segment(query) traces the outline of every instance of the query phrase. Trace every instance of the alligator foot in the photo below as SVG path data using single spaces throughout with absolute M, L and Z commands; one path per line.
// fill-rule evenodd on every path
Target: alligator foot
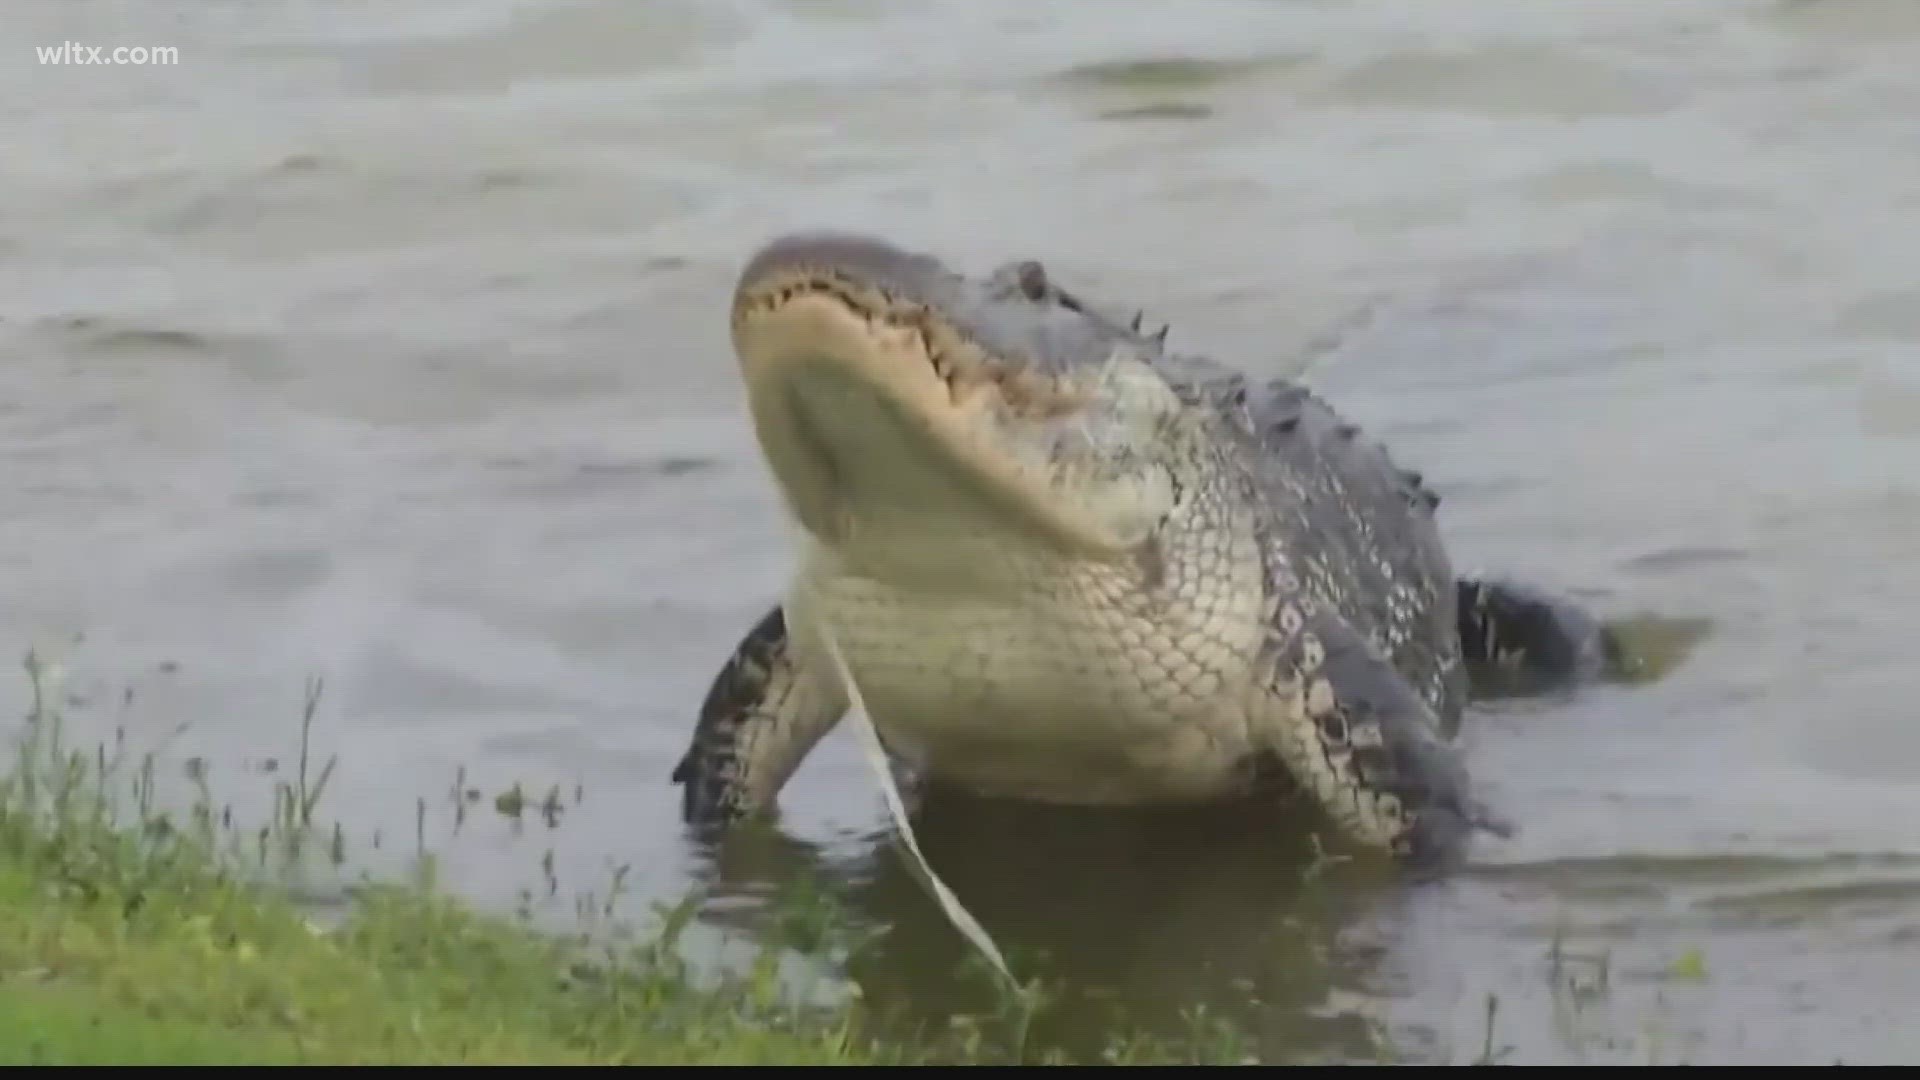
M 1620 661 L 1618 641 L 1604 623 L 1572 599 L 1527 584 L 1467 576 L 1457 580 L 1458 625 L 1462 651 L 1477 696 L 1541 694 L 1609 677 Z
M 1449 744 L 1432 709 L 1405 679 L 1335 612 L 1298 605 L 1283 605 L 1270 639 L 1265 684 L 1250 717 L 1257 740 L 1273 752 L 1304 791 L 1317 801 L 1339 832 L 1362 847 L 1391 854 L 1419 873 L 1438 871 L 1457 864 L 1475 831 L 1511 837 L 1514 826 L 1471 796 L 1469 777 L 1457 749 Z
M 848 699 L 820 651 L 792 638 L 784 608 L 774 607 L 741 639 L 713 679 L 701 708 L 689 747 L 673 771 L 671 781 L 682 786 L 682 818 L 698 835 L 717 839 L 735 822 L 770 810 L 778 793 L 809 751 L 843 717 Z

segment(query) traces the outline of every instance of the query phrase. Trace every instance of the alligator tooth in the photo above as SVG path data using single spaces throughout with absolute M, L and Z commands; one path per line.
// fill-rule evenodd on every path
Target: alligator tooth
M 1140 332 L 1144 316 L 1144 311 L 1137 311 L 1132 318 L 1129 328 L 1131 332 L 1138 334 Z
M 1158 332 L 1151 336 L 1151 340 L 1157 345 L 1164 346 L 1170 329 L 1170 324 L 1165 324 Z

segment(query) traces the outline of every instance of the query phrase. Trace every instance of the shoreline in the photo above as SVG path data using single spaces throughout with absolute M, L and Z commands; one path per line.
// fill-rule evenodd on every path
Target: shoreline
M 418 882 L 368 887 L 339 925 L 322 930 L 285 890 L 256 881 L 220 842 L 211 812 L 198 806 L 186 826 L 148 805 L 152 762 L 129 776 L 104 751 L 63 749 L 59 715 L 44 708 L 37 668 L 28 658 L 35 698 L 0 782 L 0 1064 L 770 1063 L 863 1064 L 906 1059 L 856 1034 L 857 1010 L 792 1006 L 752 979 L 698 987 L 669 948 L 654 940 L 612 967 L 594 971 L 568 940 L 503 917 L 476 913 L 433 887 L 430 870 Z M 308 826 L 317 793 L 301 792 L 287 817 L 259 833 L 281 847 L 325 850 L 325 834 Z M 138 809 L 122 810 L 128 790 Z

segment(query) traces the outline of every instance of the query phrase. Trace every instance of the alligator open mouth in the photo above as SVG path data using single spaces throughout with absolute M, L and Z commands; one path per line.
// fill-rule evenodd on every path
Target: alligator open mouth
M 1023 357 L 997 356 L 926 300 L 894 292 L 796 250 L 777 260 L 772 249 L 748 267 L 735 294 L 732 328 L 756 433 L 791 509 L 806 529 L 824 541 L 842 543 L 877 521 L 892 529 L 917 520 L 930 529 L 948 529 L 990 512 L 995 531 L 1015 527 L 1083 558 L 1122 555 L 1119 543 L 1076 509 L 1050 433 L 1071 420 L 1087 399 L 1069 379 L 1042 371 Z M 901 252 L 862 252 L 869 258 L 911 259 Z

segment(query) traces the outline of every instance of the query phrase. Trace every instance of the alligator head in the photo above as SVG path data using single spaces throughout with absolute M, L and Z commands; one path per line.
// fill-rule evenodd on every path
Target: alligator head
M 1003 558 L 1008 537 L 1021 536 L 1066 559 L 1136 560 L 1182 497 L 1181 458 L 1204 454 L 1206 445 L 1176 392 L 1149 362 L 1159 341 L 1093 312 L 1046 284 L 1037 264 L 1013 265 L 984 280 L 962 277 L 932 258 L 868 238 L 810 232 L 776 239 L 749 260 L 734 293 L 731 326 L 757 437 L 788 507 L 810 536 L 828 548 L 859 553 L 873 573 L 955 581 L 991 572 L 990 565 L 964 566 L 968 538 L 979 538 L 981 560 Z

